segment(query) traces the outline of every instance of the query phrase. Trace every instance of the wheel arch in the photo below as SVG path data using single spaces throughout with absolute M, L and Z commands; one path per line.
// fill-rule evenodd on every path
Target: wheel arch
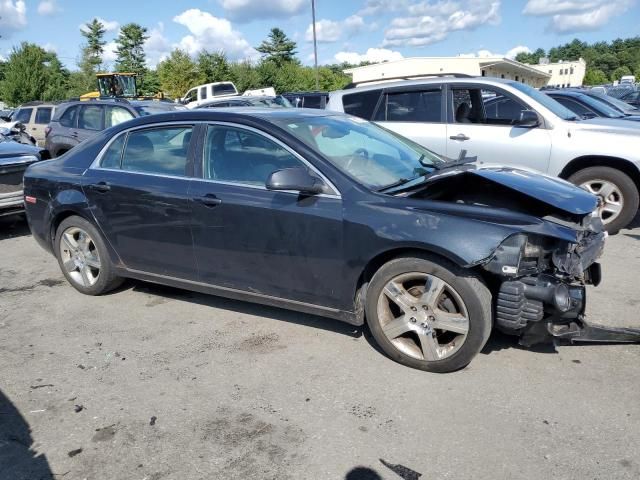
M 54 246 L 55 238 L 58 229 L 61 223 L 68 218 L 72 216 L 76 216 L 80 217 L 89 222 L 95 225 L 95 223 L 93 219 L 80 210 L 69 207 L 67 207 L 55 213 L 52 217 L 51 221 L 51 225 L 49 235 L 49 239 L 52 246 Z
M 600 166 L 613 168 L 619 170 L 627 175 L 634 181 L 636 187 L 640 192 L 640 168 L 635 166 L 631 161 L 622 158 L 610 156 L 592 155 L 594 156 L 586 156 L 578 157 L 570 161 L 563 169 L 560 173 L 559 177 L 566 180 L 575 173 L 586 168 Z
M 366 286 L 376 273 L 383 265 L 392 260 L 400 257 L 417 256 L 428 256 L 454 264 L 459 267 L 466 267 L 465 262 L 461 259 L 450 252 L 440 251 L 426 247 L 408 246 L 388 249 L 380 252 L 369 260 L 361 271 L 356 283 L 353 295 L 356 314 L 359 324 L 364 324 L 364 295 L 366 292 Z

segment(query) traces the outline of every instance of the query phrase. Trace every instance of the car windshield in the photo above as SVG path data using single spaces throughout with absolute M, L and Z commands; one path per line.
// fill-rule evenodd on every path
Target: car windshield
M 510 82 L 509 85 L 525 94 L 529 96 L 559 117 L 565 120 L 577 120 L 578 118 L 576 114 L 561 104 L 544 93 L 537 90 L 525 84 L 517 82 Z
M 140 116 L 145 116 L 179 110 L 185 110 L 186 107 L 177 104 L 173 104 L 168 103 L 168 104 L 139 105 L 133 106 Z
M 254 106 L 262 107 L 277 108 L 291 108 L 292 106 L 290 102 L 285 98 L 281 96 L 277 96 L 275 97 L 260 97 L 254 98 L 248 97 L 248 101 Z
M 618 109 L 623 112 L 628 111 L 634 111 L 638 109 L 627 103 L 623 101 L 605 94 L 593 93 L 589 93 L 588 95 L 593 98 L 599 100 L 608 104 Z
M 445 161 L 432 152 L 411 141 L 367 121 L 348 116 L 314 116 L 305 118 L 274 120 L 278 124 L 321 155 L 343 172 L 360 183 L 374 190 L 382 190 L 388 187 L 410 182 L 435 171 Z
M 623 112 L 609 105 L 604 101 L 600 100 L 588 95 L 583 94 L 579 96 L 581 101 L 582 101 L 587 105 L 595 109 L 603 116 L 610 118 L 619 118 L 624 116 Z

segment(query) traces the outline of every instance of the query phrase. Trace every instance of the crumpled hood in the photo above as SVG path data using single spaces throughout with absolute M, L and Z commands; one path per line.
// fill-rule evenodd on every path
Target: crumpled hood
M 477 166 L 470 164 L 454 170 L 446 170 L 439 174 L 432 176 L 431 181 L 451 175 L 465 174 L 480 177 L 523 194 L 553 207 L 575 215 L 584 215 L 592 213 L 596 209 L 598 200 L 596 196 L 564 180 L 537 172 L 507 167 L 495 167 Z

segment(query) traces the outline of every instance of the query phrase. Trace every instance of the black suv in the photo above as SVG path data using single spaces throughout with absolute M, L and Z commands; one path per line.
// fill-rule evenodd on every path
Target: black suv
M 138 117 L 184 109 L 185 107 L 166 101 L 144 100 L 105 99 L 86 101 L 72 101 L 59 106 L 54 117 L 45 132 L 46 136 L 45 148 L 49 151 L 52 157 L 60 156 L 83 141 L 94 136 L 100 131 Z

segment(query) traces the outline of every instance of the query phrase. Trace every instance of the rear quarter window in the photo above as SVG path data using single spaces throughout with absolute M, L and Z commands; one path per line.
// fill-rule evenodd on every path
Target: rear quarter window
M 52 107 L 39 107 L 36 111 L 35 124 L 48 124 L 51 120 L 53 110 Z
M 380 97 L 381 90 L 372 90 L 368 91 L 352 93 L 344 95 L 342 100 L 345 113 L 369 120 L 372 118 L 374 112 Z

